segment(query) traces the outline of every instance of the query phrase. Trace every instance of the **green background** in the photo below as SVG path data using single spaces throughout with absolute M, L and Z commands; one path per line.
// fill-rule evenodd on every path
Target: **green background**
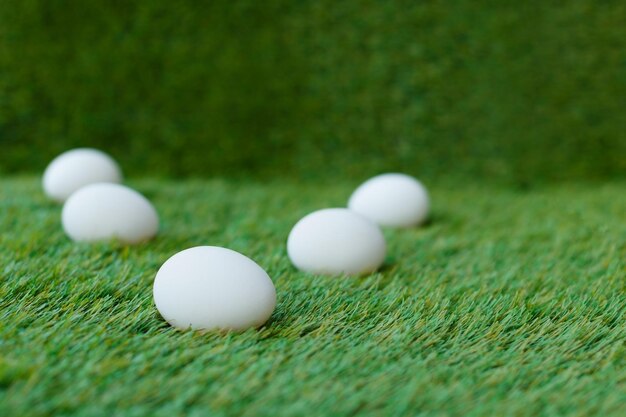
M 187 176 L 331 178 L 357 178 L 388 170 L 407 171 L 423 178 L 464 177 L 494 179 L 514 183 L 623 177 L 626 170 L 626 2 L 593 0 L 508 2 L 490 1 L 277 1 L 76 1 L 0 0 L 0 173 L 40 172 L 55 155 L 74 146 L 94 146 L 109 152 L 119 160 L 127 174 L 139 176 Z

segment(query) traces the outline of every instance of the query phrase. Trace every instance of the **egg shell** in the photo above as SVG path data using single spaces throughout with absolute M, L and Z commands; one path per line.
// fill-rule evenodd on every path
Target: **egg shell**
M 384 261 L 386 249 L 385 239 L 379 227 L 368 219 L 354 212 L 344 208 L 332 208 L 316 211 L 304 217 L 294 226 L 289 235 L 287 243 L 288 255 L 292 262 L 298 269 L 315 274 L 340 275 L 359 275 L 373 272 L 379 268 Z
M 233 250 L 212 246 L 200 246 L 184 250 L 169 258 L 159 270 L 154 281 L 153 292 L 156 308 L 165 320 L 177 329 L 216 330 L 226 330 L 241 331 L 260 326 L 268 320 L 274 310 L 276 302 L 276 292 L 272 280 L 262 268 L 249 258 Z
M 118 183 L 122 182 L 122 173 L 117 163 L 107 154 L 96 149 L 86 148 L 80 148 L 65 152 L 54 159 L 45 170 L 43 177 L 43 188 L 46 195 L 57 202 L 63 202 L 74 192 L 86 185 L 103 182 Z
M 404 228 L 416 226 L 424 222 L 427 218 L 430 206 L 429 197 L 425 187 L 416 179 L 408 175 L 396 173 L 388 173 L 371 178 L 358 187 L 351 196 L 348 203 L 350 209 L 370 219 L 380 225 L 388 227 Z
M 126 243 L 138 243 L 149 239 L 156 235 L 159 225 L 158 215 L 152 204 L 142 195 L 136 191 L 123 185 L 107 183 L 100 183 L 86 186 L 72 194 L 65 203 L 62 212 L 62 226 L 69 237 L 76 241 L 98 241 L 116 239 Z

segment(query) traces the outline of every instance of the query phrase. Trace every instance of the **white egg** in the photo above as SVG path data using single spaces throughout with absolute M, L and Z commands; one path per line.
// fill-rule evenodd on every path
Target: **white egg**
M 389 173 L 374 177 L 365 182 L 356 189 L 350 198 L 348 204 L 349 209 L 361 214 L 382 226 L 402 228 L 416 226 L 424 222 L 428 215 L 430 204 L 428 194 L 424 186 L 416 179 L 408 175 L 396 173 Z
M 134 190 L 122 185 L 107 183 L 100 183 L 86 186 L 72 194 L 65 203 L 62 212 L 62 226 L 69 237 L 76 241 L 96 241 L 117 239 L 125 243 L 138 243 L 149 239 L 156 235 L 159 225 L 158 214 L 150 202 L 142 195 Z
M 49 164 L 44 173 L 43 180 L 43 188 L 46 195 L 56 201 L 61 202 L 65 201 L 73 192 L 88 184 L 105 182 L 118 183 L 122 182 L 122 174 L 118 165 L 110 156 L 103 152 L 95 149 L 85 148 L 80 148 L 65 152 L 57 157 Z
M 268 320 L 274 310 L 276 302 L 276 292 L 272 281 L 266 272 L 252 260 L 237 252 L 229 249 L 211 246 L 200 246 L 184 250 L 171 257 L 161 266 L 154 281 L 153 292 L 156 308 L 165 320 L 173 326 L 180 329 L 213 330 L 230 330 L 239 331 L 260 326 Z
M 293 264 L 299 269 L 310 273 L 334 275 L 359 275 L 373 272 L 378 269 L 385 259 L 386 245 L 384 237 L 379 227 L 368 219 L 352 211 L 342 208 L 331 208 L 317 211 L 305 216 L 294 226 L 289 235 L 287 245 L 288 254 Z

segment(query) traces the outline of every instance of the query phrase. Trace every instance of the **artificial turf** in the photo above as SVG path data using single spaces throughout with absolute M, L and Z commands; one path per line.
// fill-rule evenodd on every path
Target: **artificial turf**
M 379 273 L 359 278 L 313 276 L 295 271 L 285 253 L 285 239 L 292 225 L 305 213 L 322 207 L 343 205 L 355 183 L 304 185 L 285 181 L 267 183 L 187 180 L 183 182 L 148 180 L 130 182 L 153 201 L 161 215 L 162 229 L 156 240 L 131 248 L 118 244 L 72 244 L 60 227 L 60 207 L 46 200 L 35 177 L 0 179 L 0 415 L 144 416 L 201 415 L 293 416 L 406 415 L 467 416 L 502 415 L 534 416 L 541 415 L 623 415 L 626 398 L 626 293 L 626 197 L 624 183 L 551 185 L 527 190 L 514 190 L 495 185 L 452 183 L 431 184 L 433 214 L 431 223 L 420 229 L 389 231 L 387 264 Z M 238 334 L 204 334 L 176 331 L 160 318 L 152 303 L 152 281 L 159 266 L 175 252 L 196 245 L 224 245 L 250 256 L 269 272 L 277 288 L 278 304 L 270 322 L 260 329 Z

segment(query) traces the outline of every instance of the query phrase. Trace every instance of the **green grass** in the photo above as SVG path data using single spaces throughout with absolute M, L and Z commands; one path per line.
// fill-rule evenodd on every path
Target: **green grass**
M 60 207 L 45 200 L 34 177 L 0 179 L 0 415 L 130 416 L 217 415 L 278 416 L 420 415 L 451 416 L 622 415 L 626 401 L 626 279 L 625 183 L 559 185 L 520 191 L 480 184 L 443 183 L 431 185 L 434 207 L 432 223 L 418 230 L 386 231 L 389 247 L 388 261 L 380 273 L 360 278 L 332 278 L 308 275 L 293 270 L 286 256 L 284 243 L 290 228 L 301 215 L 318 208 L 343 205 L 354 184 L 302 185 L 286 182 L 260 183 L 213 180 L 180 182 L 144 180 L 131 183 L 155 202 L 162 219 L 162 231 L 154 241 L 133 248 L 114 244 L 74 244 L 65 237 L 60 226 Z M 200 334 L 173 330 L 159 316 L 152 303 L 151 286 L 158 267 L 176 251 L 202 244 L 227 246 L 250 256 L 269 272 L 277 288 L 278 304 L 270 322 L 259 330 L 236 334 Z

